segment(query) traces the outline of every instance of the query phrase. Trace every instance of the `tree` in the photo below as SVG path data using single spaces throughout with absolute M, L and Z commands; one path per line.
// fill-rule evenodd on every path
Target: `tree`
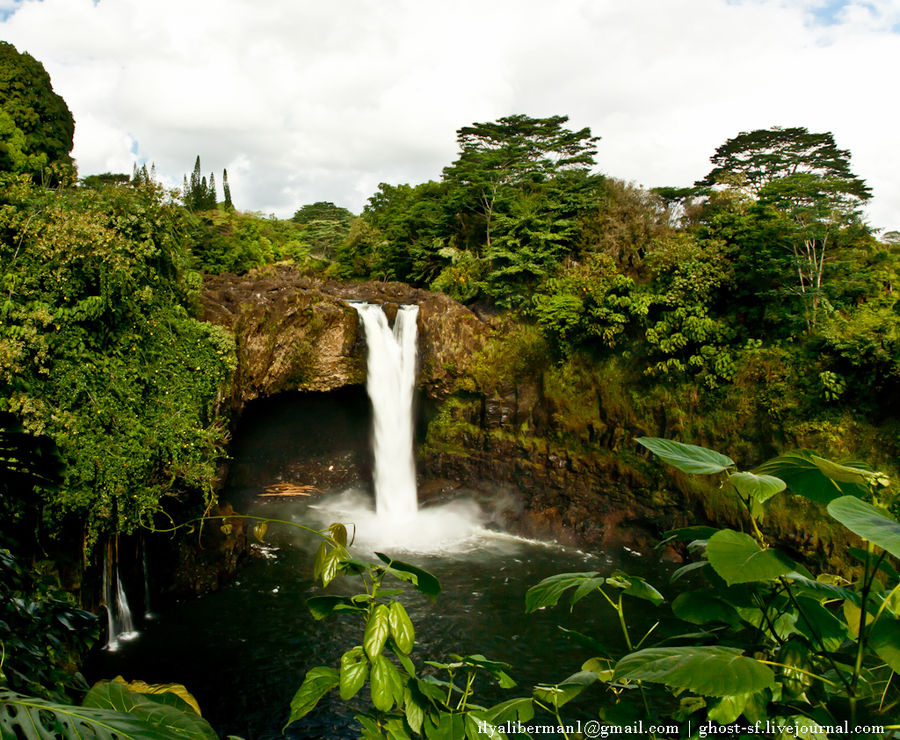
M 73 145 L 75 123 L 71 112 L 62 97 L 54 92 L 48 74 L 41 63 L 26 53 L 20 53 L 9 43 L 0 41 L 0 170 L 28 172 L 38 181 L 52 181 L 56 179 L 48 172 L 54 167 L 73 167 L 73 161 L 70 155 Z
M 232 201 L 230 187 L 227 173 L 227 169 L 223 169 L 223 185 L 224 203 L 224 207 L 227 212 L 232 212 L 235 210 Z
M 827 180 L 843 180 L 851 184 L 858 198 L 870 198 L 870 189 L 850 171 L 850 151 L 838 149 L 832 133 L 809 133 L 805 127 L 773 128 L 741 133 L 718 147 L 711 160 L 714 166 L 704 179 L 697 182 L 697 186 L 720 186 L 741 188 L 756 197 L 769 182 L 785 177 L 800 174 L 812 174 Z
M 826 256 L 839 241 L 844 230 L 854 225 L 860 225 L 862 200 L 855 180 L 825 178 L 819 175 L 803 172 L 776 179 L 766 185 L 760 192 L 760 202 L 772 206 L 790 222 L 790 243 L 799 282 L 799 292 L 808 304 L 807 324 L 814 327 L 821 300 Z
M 300 224 L 307 224 L 313 221 L 337 221 L 343 223 L 349 224 L 353 217 L 353 213 L 347 209 L 336 205 L 328 201 L 320 201 L 314 203 L 301 206 L 293 215 L 291 220 Z
M 459 159 L 443 171 L 443 179 L 458 186 L 463 208 L 476 212 L 484 218 L 486 247 L 491 248 L 493 226 L 499 203 L 512 189 L 531 183 L 541 183 L 565 171 L 588 171 L 594 162 L 598 137 L 592 136 L 589 128 L 573 131 L 564 127 L 568 116 L 554 116 L 538 119 L 517 113 L 488 123 L 478 123 L 458 129 L 457 138 L 460 149 Z
M 777 241 L 789 250 L 799 286 L 795 289 L 803 301 L 807 328 L 814 327 L 822 299 L 824 271 L 827 257 L 848 231 L 862 229 L 861 206 L 871 195 L 870 188 L 850 170 L 850 151 L 838 149 L 831 133 L 810 133 L 803 127 L 777 128 L 743 132 L 718 148 L 711 160 L 716 167 L 698 185 L 712 186 L 720 192 L 730 192 L 752 204 L 755 209 L 769 211 L 779 225 L 781 236 Z
M 183 200 L 186 207 L 191 211 L 213 210 L 216 206 L 216 197 L 214 176 L 211 172 L 209 180 L 201 174 L 200 158 L 198 154 L 189 182 L 186 182 L 183 192 Z

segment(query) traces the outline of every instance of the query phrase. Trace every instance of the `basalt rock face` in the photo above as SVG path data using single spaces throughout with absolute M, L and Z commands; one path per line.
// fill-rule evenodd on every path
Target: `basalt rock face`
M 305 277 L 289 266 L 277 266 L 242 276 L 224 275 L 207 277 L 202 299 L 204 319 L 229 329 L 236 336 L 238 360 L 231 405 L 238 410 L 251 400 L 285 391 L 324 391 L 366 382 L 365 340 L 357 312 L 347 301 L 360 300 L 382 304 L 390 321 L 401 304 L 417 304 L 420 354 L 419 384 L 429 397 L 440 398 L 448 394 L 456 377 L 466 370 L 467 363 L 482 345 L 488 329 L 472 312 L 443 295 L 415 289 L 400 283 L 343 283 Z

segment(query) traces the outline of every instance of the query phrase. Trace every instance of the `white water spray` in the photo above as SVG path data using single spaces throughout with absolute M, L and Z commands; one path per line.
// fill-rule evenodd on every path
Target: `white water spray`
M 403 306 L 398 309 L 393 330 L 389 327 L 387 318 L 379 305 L 353 303 L 363 323 L 368 348 L 367 367 L 367 390 L 373 406 L 373 424 L 374 480 L 377 516 L 392 524 L 414 519 L 418 510 L 413 447 L 413 429 L 412 406 L 416 367 L 416 321 L 418 306 Z
M 113 596 L 113 585 L 110 577 L 111 571 L 108 557 L 108 553 L 104 553 L 103 572 L 103 593 L 104 603 L 107 613 L 108 633 L 107 650 L 114 652 L 118 649 L 120 641 L 128 641 L 137 637 L 138 633 L 135 629 L 130 609 L 119 572 L 118 565 L 115 569 L 115 596 Z

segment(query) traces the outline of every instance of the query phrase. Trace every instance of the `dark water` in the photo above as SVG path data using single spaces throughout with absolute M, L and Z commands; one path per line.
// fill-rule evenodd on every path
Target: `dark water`
M 153 683 L 183 683 L 197 698 L 205 716 L 221 734 L 237 734 L 249 740 L 280 737 L 292 697 L 308 669 L 318 665 L 337 666 L 341 653 L 362 642 L 363 623 L 354 615 L 338 615 L 317 623 L 305 608 L 305 599 L 322 591 L 312 583 L 312 557 L 319 540 L 288 526 L 272 525 L 267 538 L 268 551 L 262 551 L 242 569 L 234 583 L 208 596 L 173 604 L 158 611 L 157 618 L 140 626 L 140 637 L 113 654 L 104 652 L 90 667 L 90 679 L 120 675 Z M 425 659 L 444 660 L 451 653 L 479 653 L 511 664 L 510 673 L 521 685 L 508 691 L 482 686 L 484 702 L 526 696 L 535 682 L 557 682 L 578 670 L 591 653 L 566 639 L 556 624 L 588 633 L 607 644 L 618 645 L 622 639 L 616 614 L 601 598 L 588 597 L 570 614 L 567 608 L 547 609 L 531 615 L 524 615 L 524 591 L 543 578 L 560 572 L 594 570 L 607 573 L 619 568 L 658 583 L 665 579 L 652 552 L 641 558 L 627 552 L 587 553 L 487 533 L 458 542 L 438 554 L 389 553 L 434 572 L 444 589 L 434 604 L 415 593 L 402 597 L 417 631 L 413 661 L 420 670 Z M 318 527 L 335 516 L 308 508 L 308 499 L 251 504 L 249 496 L 270 480 L 292 480 L 292 471 L 308 476 L 318 468 L 320 486 L 335 478 L 341 484 L 366 476 L 365 426 L 360 433 L 359 417 L 366 409 L 353 395 L 320 406 L 318 415 L 309 416 L 296 399 L 268 408 L 266 414 L 247 417 L 235 453 L 232 497 L 245 502 L 245 510 Z M 286 731 L 289 738 L 338 738 L 358 736 L 353 710 L 335 697 L 325 699 L 312 714 Z M 628 616 L 635 625 L 651 625 L 657 615 L 650 603 L 634 601 Z M 348 581 L 334 584 L 330 591 L 355 593 L 356 585 Z M 368 694 L 365 688 L 354 701 L 357 709 Z M 324 493 L 315 503 L 328 502 L 336 493 Z M 580 711 L 594 715 L 587 704 Z M 299 429 L 297 418 L 307 419 Z

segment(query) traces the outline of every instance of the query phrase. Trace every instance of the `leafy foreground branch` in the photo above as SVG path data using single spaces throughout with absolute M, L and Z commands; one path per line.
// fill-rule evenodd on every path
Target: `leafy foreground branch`
M 580 631 L 563 630 L 593 652 L 578 671 L 557 683 L 539 684 L 529 694 L 486 707 L 476 695 L 477 678 L 484 676 L 504 689 L 516 687 L 506 664 L 477 655 L 450 655 L 450 662 L 412 661 L 416 631 L 397 595 L 408 585 L 434 599 L 441 589 L 433 575 L 379 553 L 380 564 L 363 562 L 350 555 L 345 527 L 333 524 L 315 559 L 315 577 L 326 587 L 339 576 L 357 577 L 364 590 L 354 596 L 322 595 L 307 600 L 317 620 L 345 611 L 357 615 L 362 625 L 361 643 L 344 652 L 338 667 L 319 666 L 310 670 L 292 702 L 289 724 L 311 712 L 325 695 L 337 687 L 342 701 L 352 701 L 368 683 L 371 708 L 356 715 L 363 738 L 502 738 L 512 722 L 517 736 L 532 722 L 555 725 L 561 737 L 579 737 L 580 724 L 566 717 L 567 705 L 578 696 L 582 713 L 591 693 L 603 686 L 606 697 L 595 696 L 600 726 L 668 725 L 684 737 L 697 737 L 713 723 L 721 736 L 738 737 L 744 727 L 755 736 L 825 738 L 851 733 L 855 737 L 900 738 L 900 688 L 893 674 L 900 670 L 900 577 L 889 560 L 900 557 L 900 523 L 890 515 L 889 480 L 861 464 L 838 464 L 806 451 L 787 453 L 751 471 L 741 471 L 728 456 L 700 447 L 657 438 L 642 438 L 637 441 L 667 463 L 686 473 L 719 477 L 723 495 L 737 497 L 746 512 L 746 531 L 698 526 L 669 531 L 664 542 L 682 541 L 698 559 L 674 572 L 672 582 L 700 582 L 680 592 L 665 615 L 637 639 L 626 618 L 626 605 L 647 602 L 658 608 L 666 598 L 643 579 L 620 572 L 605 577 L 596 572 L 558 574 L 539 582 L 526 593 L 526 612 L 554 606 L 570 591 L 569 610 L 589 596 L 598 598 L 615 612 L 623 634 L 620 646 L 607 647 Z M 859 562 L 858 574 L 851 581 L 835 574 L 814 574 L 787 554 L 770 545 L 762 528 L 767 502 L 787 490 L 824 505 L 828 514 L 863 541 L 863 548 L 848 548 L 847 556 Z M 533 720 L 539 713 L 551 719 Z

